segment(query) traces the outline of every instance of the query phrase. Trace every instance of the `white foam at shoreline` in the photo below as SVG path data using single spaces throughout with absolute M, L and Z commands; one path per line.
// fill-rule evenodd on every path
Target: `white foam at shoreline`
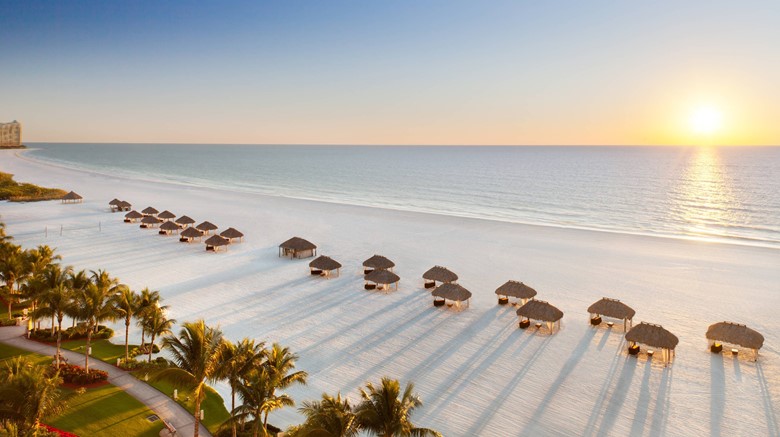
M 57 247 L 65 262 L 80 268 L 105 268 L 133 287 L 149 286 L 160 290 L 178 321 L 202 317 L 219 324 L 232 340 L 247 336 L 283 342 L 301 355 L 300 368 L 311 372 L 310 384 L 290 391 L 298 402 L 340 389 L 354 400 L 356 387 L 385 375 L 414 381 L 426 405 L 414 416 L 418 424 L 439 429 L 447 435 L 492 435 L 699 435 L 714 434 L 777 435 L 780 398 L 780 322 L 775 314 L 780 305 L 780 250 L 534 226 L 271 197 L 95 175 L 18 159 L 3 151 L 0 170 L 17 174 L 19 180 L 76 190 L 87 199 L 84 205 L 61 205 L 57 202 L 18 204 L 0 203 L 0 214 L 19 243 L 29 246 L 44 243 Z M 660 323 L 680 337 L 676 363 L 666 370 L 625 356 L 619 332 L 588 328 L 586 306 L 603 296 L 617 297 L 635 307 L 638 320 Z M 223 254 L 206 254 L 201 245 L 188 246 L 120 222 L 121 215 L 107 213 L 107 201 L 115 197 L 131 201 L 138 209 L 150 205 L 244 231 L 247 241 Z M 539 290 L 539 296 L 564 310 L 563 330 L 550 338 L 517 330 L 512 309 L 497 306 L 493 290 L 508 279 L 519 279 Z M 758 363 L 709 354 L 704 334 L 709 324 L 724 320 L 743 322 L 765 334 L 765 345 Z M 420 274 L 436 263 L 458 272 L 461 284 L 475 293 L 471 308 L 457 314 L 432 307 L 429 293 L 422 290 Z M 341 278 L 322 280 L 307 276 L 306 261 L 292 262 L 276 258 L 277 244 L 295 234 L 310 239 L 345 266 Z M 376 294 L 363 291 L 359 263 L 378 252 L 396 261 L 402 280 L 399 292 Z M 301 420 L 293 408 L 272 415 L 272 423 L 286 425 Z M 65 224 L 66 233 L 44 238 L 43 227 Z

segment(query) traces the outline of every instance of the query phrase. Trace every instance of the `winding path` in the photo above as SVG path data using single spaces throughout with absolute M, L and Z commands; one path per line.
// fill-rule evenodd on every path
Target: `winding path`
M 150 408 L 162 419 L 172 424 L 177 430 L 176 437 L 189 437 L 194 435 L 194 417 L 184 408 L 165 394 L 132 376 L 129 372 L 120 369 L 97 359 L 91 359 L 89 367 L 105 371 L 109 374 L 108 381 L 126 392 Z M 53 356 L 56 352 L 56 347 L 29 340 L 24 337 L 25 327 L 14 327 L 0 327 L 0 342 L 9 345 L 43 355 Z M 61 353 L 71 363 L 83 363 L 85 355 L 62 348 Z M 201 423 L 199 434 L 205 437 L 212 437 L 207 429 Z

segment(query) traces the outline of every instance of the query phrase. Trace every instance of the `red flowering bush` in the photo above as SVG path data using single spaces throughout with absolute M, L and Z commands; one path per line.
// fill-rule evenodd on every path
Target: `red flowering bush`
M 60 430 L 51 426 L 44 424 L 40 424 L 39 427 L 42 428 L 51 433 L 55 433 L 61 437 L 79 437 L 78 435 L 65 431 Z
M 60 376 L 63 380 L 66 383 L 78 385 L 87 385 L 99 382 L 106 381 L 108 378 L 108 373 L 97 369 L 90 369 L 88 373 L 81 367 L 74 365 L 62 363 L 59 368 Z

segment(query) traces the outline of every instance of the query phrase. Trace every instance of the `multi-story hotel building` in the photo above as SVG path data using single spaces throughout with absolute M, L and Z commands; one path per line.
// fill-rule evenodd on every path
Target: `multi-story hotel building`
M 21 147 L 21 125 L 18 121 L 14 120 L 13 122 L 7 123 L 0 123 L 0 147 Z

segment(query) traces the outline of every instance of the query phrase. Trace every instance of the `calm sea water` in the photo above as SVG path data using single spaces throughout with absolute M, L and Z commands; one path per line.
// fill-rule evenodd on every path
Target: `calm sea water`
M 38 144 L 28 154 L 35 158 L 99 172 L 207 187 L 387 208 L 535 224 L 687 238 L 697 238 L 780 247 L 780 148 L 761 147 L 700 148 L 654 147 L 363 147 L 131 144 Z

